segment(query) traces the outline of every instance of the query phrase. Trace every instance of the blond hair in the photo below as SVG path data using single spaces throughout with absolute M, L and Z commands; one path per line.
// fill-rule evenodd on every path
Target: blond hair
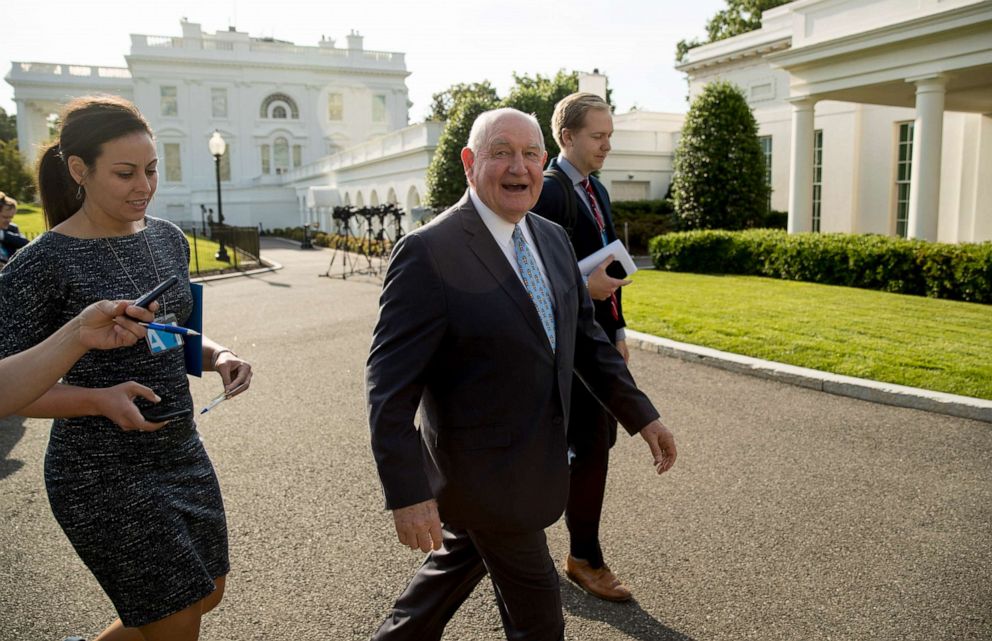
M 610 105 L 602 98 L 595 94 L 584 92 L 576 92 L 565 97 L 556 104 L 551 120 L 552 134 L 557 144 L 563 149 L 562 132 L 565 128 L 574 131 L 582 128 L 587 112 L 591 110 L 603 110 L 610 111 Z

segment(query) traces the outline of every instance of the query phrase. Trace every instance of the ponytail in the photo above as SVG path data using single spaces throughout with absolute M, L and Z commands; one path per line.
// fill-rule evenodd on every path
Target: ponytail
M 79 188 L 69 173 L 67 165 L 60 154 L 59 143 L 55 142 L 43 151 L 38 164 L 38 184 L 43 208 L 48 229 L 52 229 L 78 211 L 82 203 L 82 198 L 77 199 L 76 194 Z

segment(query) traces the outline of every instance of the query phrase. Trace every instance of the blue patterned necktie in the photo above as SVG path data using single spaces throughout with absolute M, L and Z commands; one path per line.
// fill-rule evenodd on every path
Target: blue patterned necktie
M 539 314 L 542 324 L 550 342 L 552 350 L 556 350 L 556 334 L 551 295 L 542 277 L 534 256 L 531 252 L 526 243 L 519 225 L 515 225 L 512 236 L 515 257 L 523 283 Z

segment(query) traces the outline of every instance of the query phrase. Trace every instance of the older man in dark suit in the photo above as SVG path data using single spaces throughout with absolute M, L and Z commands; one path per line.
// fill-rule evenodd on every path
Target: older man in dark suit
M 367 385 L 373 450 L 388 509 L 392 511 L 399 542 L 430 553 L 376 634 L 375 640 L 439 640 L 448 620 L 487 572 L 491 575 L 507 639 L 551 641 L 565 638 L 558 577 L 542 531 L 562 515 L 569 485 L 565 435 L 573 369 L 579 371 L 625 427 L 648 441 L 658 473 L 668 470 L 677 458 L 674 440 L 648 399 L 636 387 L 622 358 L 594 320 L 593 309 L 567 238 L 560 226 L 527 214 L 540 193 L 546 152 L 537 120 L 516 110 L 502 109 L 480 115 L 461 154 L 470 188 L 461 201 L 427 225 L 404 237 L 393 252 L 381 295 L 380 313 L 367 366 Z M 420 429 L 413 423 L 419 406 Z

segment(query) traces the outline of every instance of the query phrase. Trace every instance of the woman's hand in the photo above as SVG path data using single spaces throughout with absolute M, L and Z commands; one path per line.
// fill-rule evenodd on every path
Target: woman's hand
M 104 416 L 112 421 L 124 430 L 154 431 L 164 426 L 167 422 L 152 423 L 145 420 L 137 406 L 133 402 L 135 398 L 140 397 L 155 403 L 160 402 L 160 397 L 149 388 L 132 381 L 128 381 L 112 387 L 93 390 L 99 396 L 96 401 L 99 414 Z
M 78 315 L 77 341 L 87 349 L 111 349 L 133 345 L 147 334 L 145 328 L 138 324 L 135 319 L 147 322 L 154 321 L 153 311 L 159 305 L 155 302 L 150 310 L 131 305 L 129 301 L 112 301 L 102 300 L 88 306 Z
M 252 378 L 252 370 L 250 364 L 229 350 L 223 349 L 216 354 L 213 368 L 221 376 L 225 391 L 229 398 L 237 395 L 247 390 Z

